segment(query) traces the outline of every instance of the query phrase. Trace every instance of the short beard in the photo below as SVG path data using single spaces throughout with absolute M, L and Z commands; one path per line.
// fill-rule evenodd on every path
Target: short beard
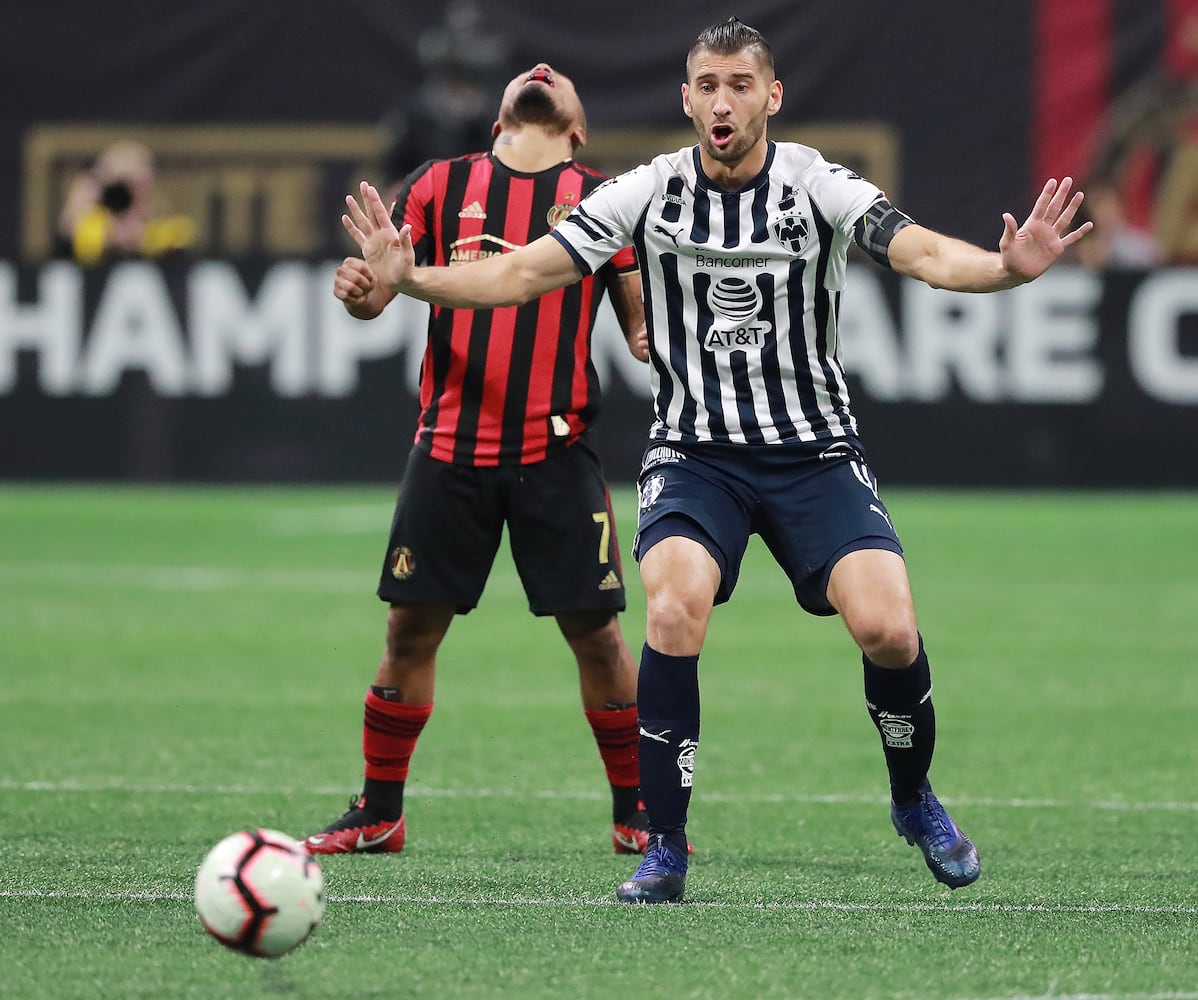
M 501 127 L 517 127 L 529 125 L 541 127 L 551 134 L 565 134 L 575 125 L 572 117 L 560 108 L 551 94 L 541 84 L 533 84 L 522 87 L 517 93 L 512 103 L 501 115 Z
M 702 148 L 712 159 L 718 162 L 735 165 L 745 158 L 759 140 L 765 129 L 765 115 L 758 121 L 750 122 L 746 130 L 739 133 L 733 144 L 721 149 L 712 144 L 709 130 L 698 121 L 694 119 L 693 124 Z

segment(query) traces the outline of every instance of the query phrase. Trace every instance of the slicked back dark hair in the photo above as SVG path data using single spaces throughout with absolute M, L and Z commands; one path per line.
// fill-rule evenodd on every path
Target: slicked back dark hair
M 721 56 L 731 56 L 748 49 L 754 50 L 759 62 L 773 78 L 775 69 L 772 51 L 764 36 L 756 29 L 743 23 L 733 15 L 725 21 L 706 28 L 695 40 L 687 54 L 686 65 L 688 80 L 693 56 L 700 51 L 709 51 Z

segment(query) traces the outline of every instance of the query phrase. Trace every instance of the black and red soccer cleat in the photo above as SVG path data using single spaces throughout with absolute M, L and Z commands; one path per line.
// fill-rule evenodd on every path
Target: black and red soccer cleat
M 638 810 L 621 821 L 613 823 L 612 842 L 615 853 L 644 855 L 650 838 L 648 817 L 643 804 L 638 802 Z M 694 854 L 693 844 L 687 840 L 687 854 Z
M 340 818 L 320 832 L 304 838 L 302 842 L 309 854 L 375 853 L 397 853 L 403 849 L 406 835 L 406 823 L 403 815 L 391 820 L 381 820 L 368 811 L 365 797 L 356 795 L 349 800 L 349 808 Z

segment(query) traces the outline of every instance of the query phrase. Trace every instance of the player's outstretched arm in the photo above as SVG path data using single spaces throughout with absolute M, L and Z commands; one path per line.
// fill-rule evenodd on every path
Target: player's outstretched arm
M 525 247 L 473 263 L 451 267 L 416 267 L 409 225 L 397 229 L 376 188 L 364 181 L 360 185 L 361 204 L 351 195 L 346 198 L 348 213 L 342 216 L 343 225 L 357 243 L 379 282 L 396 294 L 403 294 L 435 304 L 456 308 L 492 308 L 526 303 L 550 291 L 578 281 L 582 276 L 569 253 L 551 236 L 544 236 Z
M 900 273 L 921 280 L 934 287 L 967 292 L 988 292 L 1014 287 L 1035 279 L 1060 258 L 1064 251 L 1092 229 L 1092 222 L 1087 222 L 1074 230 L 1068 231 L 1084 196 L 1079 190 L 1070 197 L 1071 179 L 1066 177 L 1059 183 L 1053 178 L 1046 183 L 1027 220 L 1020 227 L 1012 215 L 1004 213 L 1004 230 L 996 253 L 915 225 L 908 226 L 894 235 L 888 250 L 890 265 Z

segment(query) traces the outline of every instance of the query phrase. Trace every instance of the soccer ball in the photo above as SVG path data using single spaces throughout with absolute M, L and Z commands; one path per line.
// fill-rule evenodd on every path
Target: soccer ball
M 320 867 L 299 842 L 282 833 L 267 828 L 231 834 L 213 847 L 198 869 L 195 886 L 195 907 L 206 930 L 225 946 L 252 956 L 273 958 L 281 956 L 301 944 L 321 922 L 324 909 L 323 876 Z

